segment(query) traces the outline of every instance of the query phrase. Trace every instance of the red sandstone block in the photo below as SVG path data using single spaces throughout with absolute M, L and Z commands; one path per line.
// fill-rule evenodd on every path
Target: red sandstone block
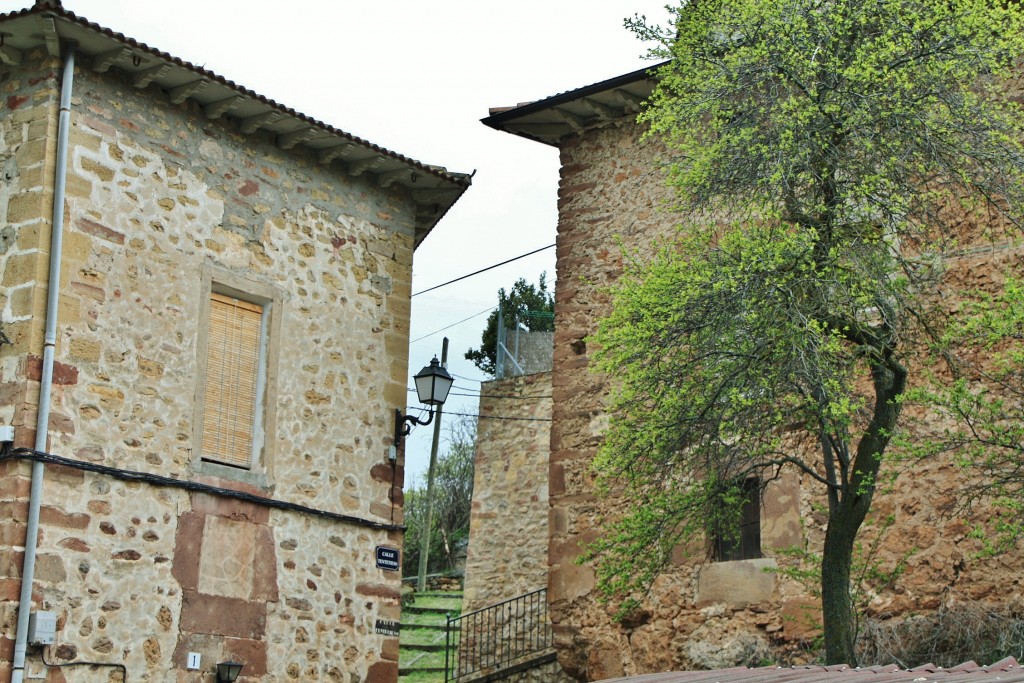
M 14 405 L 20 401 L 25 392 L 25 386 L 24 382 L 13 381 L 9 382 L 0 382 L 0 405 L 5 405 L 7 406 Z
M 396 520 L 397 520 L 399 511 L 401 510 L 401 506 L 393 506 L 390 504 L 386 504 L 377 502 L 370 505 L 370 513 L 391 522 L 392 512 L 394 509 Z M 396 524 L 401 522 L 395 521 Z
M 266 602 L 251 602 L 239 599 L 202 594 L 192 591 L 184 591 L 182 604 L 180 630 L 246 639 L 257 640 L 265 636 L 266 618 Z
M 91 547 L 86 542 L 79 538 L 69 537 L 70 538 L 65 538 L 58 542 L 57 546 L 73 551 L 86 553 L 91 551 Z
M 278 589 L 276 554 L 273 530 L 267 526 L 261 526 L 257 531 L 254 555 L 255 553 L 253 587 L 252 596 L 254 600 L 262 600 L 266 602 L 276 602 L 279 596 Z M 177 562 L 177 551 L 175 559 Z
M 171 573 L 185 591 L 195 591 L 198 586 L 199 569 L 201 546 L 205 522 L 205 515 L 195 512 L 188 512 L 179 516 L 176 533 L 174 558 Z
M 13 502 L 4 502 L 0 503 L 0 519 L 11 520 L 17 522 L 27 522 L 28 512 L 28 501 L 15 501 Z
M 0 601 L 16 601 L 20 599 L 21 581 L 17 579 L 4 578 L 0 580 Z
M 389 496 L 389 500 L 397 506 L 400 507 L 404 506 L 404 493 L 402 489 L 396 486 L 390 487 Z
M 225 638 L 223 644 L 224 658 L 244 663 L 243 678 L 251 677 L 255 679 L 267 675 L 267 663 L 266 642 L 259 640 L 236 638 Z
M 14 448 L 34 448 L 35 444 L 36 433 L 35 429 L 20 425 L 16 423 Z M 29 418 L 32 424 L 34 424 L 35 414 L 33 411 Z
M 396 586 L 381 584 L 369 584 L 364 583 L 356 585 L 356 593 L 365 596 L 387 598 L 398 600 L 400 597 L 400 589 Z
M 62 528 L 83 530 L 87 528 L 91 519 L 88 514 L 80 513 L 67 513 L 57 508 L 46 505 L 40 506 L 40 522 L 45 525 L 61 527 Z
M 75 223 L 75 227 L 80 231 L 106 241 L 119 245 L 123 245 L 125 241 L 125 235 L 119 232 L 97 222 L 84 218 L 79 218 Z
M 392 662 L 384 661 L 379 661 L 370 666 L 367 673 L 367 683 L 396 683 L 398 675 L 398 665 L 397 661 Z
M 237 520 L 244 520 L 258 524 L 268 524 L 270 508 L 264 506 L 235 499 L 201 493 L 194 491 L 191 495 L 192 510 L 197 513 L 210 514 Z M 213 482 L 216 486 L 243 491 L 257 495 L 263 495 L 258 489 L 236 482 L 218 479 Z
M 392 479 L 392 467 L 388 464 L 378 463 L 371 468 L 370 473 L 371 478 L 375 481 L 385 483 L 391 483 Z
M 64 385 L 73 385 L 78 383 L 78 370 L 76 367 L 55 361 L 53 369 L 53 380 L 55 384 Z M 42 357 L 35 355 L 29 355 L 25 357 L 24 366 L 24 372 L 29 379 L 37 381 L 41 381 L 42 366 Z
M 564 494 L 566 490 L 565 483 L 565 478 L 564 467 L 561 463 L 551 462 L 549 466 L 549 473 L 548 488 L 550 497 Z
M 2 667 L 9 665 L 13 658 L 15 640 L 12 638 L 4 637 L 0 637 L 0 672 L 6 671 L 9 672 L 9 668 L 6 669 Z M 5 678 L 1 680 L 9 680 L 9 676 Z
M 5 522 L 0 524 L 0 547 L 23 546 L 26 536 L 27 524 L 15 522 Z
M 381 658 L 384 660 L 397 662 L 399 658 L 399 638 L 385 638 L 382 643 L 381 650 Z
M 12 472 L 5 472 L 0 472 L 0 500 L 12 500 L 27 499 L 29 495 L 31 487 L 31 480 L 26 477 L 16 475 Z

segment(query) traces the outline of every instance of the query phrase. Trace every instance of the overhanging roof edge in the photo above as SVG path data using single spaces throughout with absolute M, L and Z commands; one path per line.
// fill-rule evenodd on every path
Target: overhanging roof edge
M 508 124 L 529 115 L 554 109 L 560 105 L 581 100 L 587 97 L 619 88 L 639 81 L 654 80 L 656 71 L 670 62 L 665 61 L 596 83 L 562 93 L 540 100 L 507 109 L 480 119 L 482 123 L 492 128 L 554 146 L 558 145 L 554 142 L 519 131 L 508 130 Z

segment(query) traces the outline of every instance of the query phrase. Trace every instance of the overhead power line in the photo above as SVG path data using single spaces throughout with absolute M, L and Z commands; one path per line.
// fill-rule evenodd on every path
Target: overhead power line
M 557 246 L 554 243 L 532 251 L 487 267 L 468 274 L 412 294 L 413 297 L 420 295 L 471 277 L 485 272 L 501 266 L 532 255 Z
M 501 416 L 482 415 L 476 414 L 453 412 L 446 412 L 445 415 L 450 415 L 470 417 L 481 419 L 506 420 L 513 421 L 532 421 L 553 422 L 552 418 L 539 418 L 523 417 Z
M 524 395 L 520 396 L 514 395 L 483 394 L 479 393 L 464 393 L 453 391 L 448 396 L 455 396 L 477 398 L 502 399 L 519 400 L 533 400 L 552 399 L 552 394 L 542 395 Z M 411 387 L 407 387 L 407 393 L 416 393 L 416 389 Z M 454 389 L 458 389 L 457 385 Z
M 491 306 L 491 307 L 472 315 L 459 321 L 448 325 L 435 331 L 412 340 L 408 343 L 414 343 L 447 330 L 462 323 L 489 312 L 498 307 L 496 306 Z

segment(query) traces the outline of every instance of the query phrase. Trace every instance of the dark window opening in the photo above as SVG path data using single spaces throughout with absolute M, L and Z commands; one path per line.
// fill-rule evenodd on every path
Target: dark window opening
M 741 490 L 742 500 L 738 529 L 718 530 L 713 534 L 713 552 L 715 561 L 725 561 L 762 558 L 760 533 L 761 489 L 760 481 L 756 478 L 750 478 L 743 481 Z

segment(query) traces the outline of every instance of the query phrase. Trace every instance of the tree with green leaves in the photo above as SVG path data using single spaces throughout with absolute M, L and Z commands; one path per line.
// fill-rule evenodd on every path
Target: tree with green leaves
M 642 38 L 656 42 L 652 56 L 672 60 L 657 70 L 658 84 L 641 119 L 666 148 L 666 163 L 682 221 L 678 239 L 652 258 L 628 253 L 611 312 L 595 334 L 598 369 L 612 377 L 611 424 L 595 461 L 600 483 L 627 495 L 633 504 L 591 549 L 602 591 L 631 600 L 657 577 L 675 548 L 698 545 L 710 529 L 727 529 L 737 521 L 747 480 L 766 481 L 793 467 L 827 499 L 827 526 L 821 562 L 821 591 L 826 662 L 857 662 L 849 577 L 855 541 L 870 508 L 889 443 L 901 420 L 901 402 L 913 370 L 943 333 L 942 256 L 957 245 L 965 222 L 974 222 L 965 233 L 1016 228 L 1024 206 L 1024 136 L 1019 109 L 1004 94 L 1006 78 L 1024 49 L 1024 14 L 1018 5 L 964 0 L 702 0 L 679 4 L 668 27 L 649 25 L 643 17 L 628 23 Z
M 490 375 L 496 374 L 499 312 L 505 328 L 513 329 L 519 324 L 531 332 L 554 331 L 554 294 L 547 288 L 546 273 L 541 272 L 537 285 L 530 284 L 523 278 L 518 278 L 508 293 L 504 288 L 498 289 L 499 305 L 489 316 L 481 337 L 481 346 L 476 349 L 470 349 L 465 354 L 465 358 L 472 361 L 481 370 Z
M 941 416 L 942 420 L 921 426 L 929 438 L 908 440 L 903 446 L 912 458 L 935 457 L 947 452 L 954 454 L 955 462 L 966 475 L 958 493 L 959 508 L 966 510 L 981 502 L 990 504 L 985 519 L 978 523 L 972 534 L 983 544 L 985 554 L 1005 553 L 1024 537 L 1024 282 L 1013 276 L 991 291 L 963 292 L 958 317 L 949 324 L 936 347 L 952 365 L 952 381 L 932 381 L 908 392 L 902 400 L 907 404 L 917 404 Z
M 435 573 L 449 571 L 455 568 L 457 552 L 468 539 L 474 475 L 474 463 L 476 443 L 476 418 L 461 418 L 449 426 L 447 449 L 439 456 L 436 466 L 433 492 L 435 497 L 431 522 L 428 572 Z M 427 513 L 427 494 L 425 485 L 417 486 L 414 481 L 405 493 L 405 519 L 406 531 L 404 545 L 403 576 L 417 576 L 422 536 Z

